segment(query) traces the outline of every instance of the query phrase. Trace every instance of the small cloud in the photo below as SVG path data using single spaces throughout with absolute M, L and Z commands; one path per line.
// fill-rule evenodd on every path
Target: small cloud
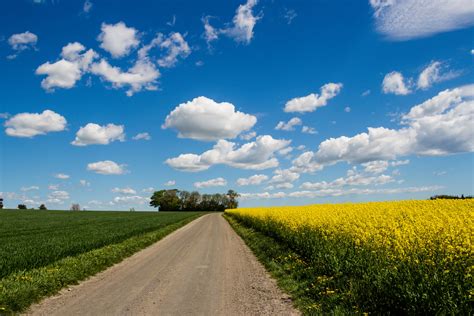
M 173 15 L 171 20 L 165 23 L 169 26 L 172 27 L 175 25 L 176 21 L 176 17 L 177 16 Z
M 90 182 L 89 182 L 85 180 L 80 180 L 79 182 L 81 186 L 88 187 L 90 186 Z
M 371 90 L 369 89 L 365 91 L 360 95 L 364 97 L 369 95 L 371 92 Z
M 144 133 L 139 133 L 133 137 L 131 138 L 134 140 L 151 140 L 151 137 L 149 133 L 147 132 L 142 132 Z
M 293 20 L 293 19 L 297 17 L 297 14 L 295 10 L 291 9 L 285 9 L 284 19 L 285 18 L 287 22 L 287 24 L 291 24 Z
M 347 113 L 351 112 L 351 108 L 347 106 L 347 107 L 344 108 L 344 111 Z
M 223 186 L 227 185 L 227 181 L 224 178 L 220 177 L 218 178 L 212 179 L 205 181 L 199 182 L 195 182 L 194 185 L 197 188 L 202 188 L 218 186 Z
M 293 117 L 293 118 L 288 121 L 289 122 L 280 121 L 275 128 L 275 130 L 294 131 L 296 126 L 303 124 L 301 119 L 297 117 Z
M 177 183 L 176 182 L 175 180 L 170 180 L 165 183 L 163 184 L 166 186 L 173 186 Z
M 122 164 L 120 165 L 113 161 L 107 160 L 103 161 L 100 161 L 92 163 L 87 164 L 87 170 L 90 171 L 94 172 L 98 174 L 107 175 L 121 175 L 126 173 L 125 166 L 127 165 Z
M 198 67 L 200 67 L 204 65 L 204 62 L 201 60 L 197 61 L 196 61 L 195 65 Z
M 315 129 L 315 128 L 307 126 L 303 126 L 301 132 L 302 130 L 302 133 L 312 134 L 316 134 L 318 133 Z
M 93 4 L 90 0 L 86 0 L 83 5 L 83 13 L 87 13 L 86 14 L 90 12 L 93 6 Z
M 37 186 L 32 186 L 28 187 L 22 187 L 20 190 L 24 192 L 35 190 L 39 190 L 39 187 Z
M 432 173 L 436 176 L 442 176 L 447 174 L 447 172 L 445 171 L 436 171 Z
M 70 176 L 66 174 L 60 173 L 56 174 L 53 176 L 58 179 L 65 180 L 70 178 Z

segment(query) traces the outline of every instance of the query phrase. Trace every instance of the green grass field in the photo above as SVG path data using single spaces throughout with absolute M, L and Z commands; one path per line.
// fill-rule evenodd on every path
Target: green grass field
M 2 210 L 0 214 L 0 311 L 20 311 L 42 297 L 55 293 L 63 287 L 77 282 L 100 271 L 160 239 L 171 232 L 203 214 L 192 212 L 171 212 L 167 213 L 147 212 L 96 212 L 34 211 Z

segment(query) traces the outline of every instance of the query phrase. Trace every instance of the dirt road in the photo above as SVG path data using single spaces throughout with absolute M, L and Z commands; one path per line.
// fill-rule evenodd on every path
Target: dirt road
M 281 292 L 248 248 L 220 214 L 210 214 L 200 218 L 173 233 L 162 240 L 105 271 L 78 285 L 64 290 L 58 295 L 47 299 L 31 307 L 28 313 L 36 315 L 295 315 L 299 314 L 293 307 L 288 297 Z

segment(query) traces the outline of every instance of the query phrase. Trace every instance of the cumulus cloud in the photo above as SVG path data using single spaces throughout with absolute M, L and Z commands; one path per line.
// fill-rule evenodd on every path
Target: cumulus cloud
M 55 178 L 63 180 L 69 179 L 70 177 L 69 175 L 62 173 L 58 173 L 54 175 Z
M 289 169 L 278 169 L 274 171 L 274 176 L 270 179 L 269 183 L 273 184 L 278 183 L 290 183 L 295 181 L 299 179 L 300 175 L 300 174 Z
M 236 183 L 240 186 L 257 185 L 258 185 L 267 180 L 268 180 L 268 176 L 263 174 L 256 174 L 246 178 L 239 178 Z
M 381 33 L 391 40 L 400 41 L 431 36 L 438 33 L 441 33 L 468 27 L 474 24 L 474 3 L 470 0 L 405 0 L 401 1 L 389 0 L 371 0 L 369 1 L 374 11 L 374 16 L 377 31 Z
M 138 38 L 138 32 L 135 28 L 131 27 L 127 27 L 124 22 L 119 22 L 115 24 L 109 24 L 103 23 L 101 27 L 101 32 L 98 37 L 97 40 L 101 42 L 100 47 L 111 54 L 115 58 L 123 57 L 129 54 L 133 48 L 137 47 L 140 42 Z
M 99 76 L 106 81 L 112 83 L 112 87 L 116 89 L 129 86 L 126 95 L 131 96 L 137 92 L 144 90 L 157 90 L 157 80 L 160 76 L 160 73 L 153 63 L 147 59 L 138 59 L 134 65 L 126 71 L 123 71 L 118 67 L 110 65 L 107 60 L 101 58 L 100 62 L 92 64 L 91 69 L 92 73 Z
M 240 199 L 246 200 L 251 199 L 265 199 L 288 198 L 310 198 L 310 199 L 322 197 L 329 197 L 353 195 L 385 194 L 415 193 L 422 192 L 431 192 L 439 190 L 443 188 L 442 186 L 421 186 L 419 187 L 384 188 L 337 188 L 333 189 L 311 190 L 296 191 L 288 193 L 281 192 L 273 193 L 266 192 L 256 193 L 240 193 Z
M 209 169 L 213 165 L 222 164 L 237 168 L 246 169 L 259 170 L 277 167 L 279 163 L 274 154 L 289 145 L 292 141 L 275 139 L 267 135 L 257 137 L 255 141 L 244 144 L 237 149 L 235 143 L 224 140 L 219 140 L 213 148 L 199 155 L 195 154 L 182 154 L 177 157 L 168 159 L 164 162 L 171 167 L 178 170 L 183 171 L 195 172 Z
M 118 196 L 114 198 L 111 204 L 113 205 L 122 204 L 137 204 L 141 205 L 149 203 L 150 199 L 149 198 L 136 195 L 131 195 L 133 196 Z
M 120 165 L 113 161 L 107 160 L 103 161 L 100 161 L 92 163 L 87 164 L 87 170 L 90 171 L 100 174 L 105 175 L 121 175 L 126 173 L 125 167 L 126 166 L 122 164 Z
M 138 54 L 140 58 L 146 58 L 152 48 L 157 47 L 161 50 L 165 52 L 157 61 L 159 66 L 169 68 L 174 66 L 177 62 L 179 57 L 183 59 L 187 57 L 192 52 L 188 44 L 182 35 L 178 32 L 173 32 L 175 33 L 170 33 L 168 37 L 159 32 L 156 37 L 149 44 L 144 46 L 140 49 Z
M 301 132 L 303 133 L 310 134 L 316 134 L 318 133 L 315 128 L 308 126 L 302 126 Z
M 124 127 L 123 125 L 108 124 L 104 126 L 99 125 L 94 123 L 88 123 L 86 126 L 82 127 L 77 131 L 75 140 L 71 142 L 72 145 L 79 146 L 85 146 L 95 144 L 106 145 L 114 141 L 119 141 L 123 142 L 125 140 Z
M 57 203 L 61 201 L 68 200 L 70 197 L 68 192 L 64 191 L 52 191 L 48 196 L 48 202 L 50 202 Z
M 28 187 L 21 187 L 21 189 L 20 190 L 24 192 L 35 190 L 39 190 L 39 187 L 37 186 L 30 186 Z
M 443 73 L 443 68 L 447 67 L 438 61 L 433 61 L 421 72 L 418 78 L 417 85 L 418 89 L 426 89 L 430 88 L 433 84 L 454 78 L 459 75 L 459 72 L 449 71 Z
M 86 181 L 88 180 L 81 179 L 79 182 L 81 186 L 88 187 L 90 186 L 90 182 Z
M 307 112 L 312 112 L 321 107 L 326 106 L 328 101 L 333 98 L 339 94 L 341 90 L 343 85 L 340 83 L 328 83 L 321 87 L 319 95 L 314 93 L 312 93 L 306 96 L 294 98 L 288 101 L 285 105 L 284 112 L 298 112 L 302 113 Z
M 98 55 L 94 50 L 90 49 L 86 51 L 84 46 L 77 42 L 67 44 L 67 45 L 62 48 L 61 59 L 53 63 L 47 62 L 41 65 L 37 68 L 35 73 L 38 75 L 46 75 L 46 78 L 42 79 L 41 86 L 48 91 L 54 91 L 55 88 L 61 88 L 68 89 L 74 87 L 77 81 L 80 80 L 83 74 L 88 71 L 91 64 Z
M 239 5 L 234 16 L 231 24 L 223 28 L 218 29 L 212 26 L 209 21 L 210 17 L 208 16 L 203 18 L 202 20 L 205 32 L 203 36 L 209 44 L 211 42 L 218 39 L 219 35 L 222 34 L 231 38 L 238 43 L 249 44 L 254 36 L 254 28 L 259 19 L 261 19 L 261 15 L 255 15 L 253 10 L 258 1 L 256 0 L 247 0 L 246 4 Z
M 155 189 L 154 187 L 149 187 L 141 190 L 143 191 L 141 192 L 148 193 L 152 193 L 156 190 Z
M 131 138 L 134 140 L 151 140 L 151 137 L 149 133 L 147 132 L 142 132 L 144 133 L 139 133 Z
M 170 180 L 166 182 L 163 184 L 166 186 L 173 186 L 177 183 L 176 182 L 175 180 Z
M 406 83 L 405 79 L 401 73 L 396 71 L 394 71 L 385 75 L 385 76 L 382 83 L 382 91 L 386 94 L 393 93 L 391 94 L 402 95 L 406 95 L 412 92 L 409 88 L 409 83 Z
M 15 115 L 5 122 L 6 132 L 7 135 L 15 137 L 28 137 L 30 138 L 39 135 L 44 135 L 50 132 L 57 132 L 65 130 L 67 122 L 64 117 L 50 110 L 46 110 L 41 113 L 22 113 Z
M 19 53 L 25 50 L 31 49 L 35 49 L 35 46 L 38 40 L 38 39 L 37 35 L 28 31 L 25 32 L 11 35 L 8 40 L 8 43 L 15 52 L 14 54 L 8 56 L 9 59 L 13 59 L 17 57 Z
M 87 14 L 88 13 L 90 12 L 93 6 L 93 4 L 90 0 L 86 0 L 83 5 L 83 12 Z
M 227 185 L 227 181 L 224 178 L 220 177 L 218 178 L 212 179 L 205 181 L 199 182 L 195 182 L 193 186 L 199 189 L 199 188 L 203 188 L 219 186 L 225 186 Z
M 135 195 L 137 193 L 136 190 L 133 189 L 129 187 L 124 188 L 120 188 L 116 187 L 112 189 L 111 192 L 124 195 Z
M 350 137 L 343 136 L 336 138 L 327 139 L 320 144 L 316 152 L 307 151 L 293 161 L 293 170 L 308 171 L 306 172 L 321 170 L 324 165 L 328 165 L 343 161 L 351 163 L 364 163 L 379 160 L 391 160 L 401 156 L 416 155 L 435 156 L 474 151 L 474 131 L 471 126 L 474 119 L 474 85 L 467 85 L 452 89 L 448 89 L 428 100 L 411 108 L 409 112 L 402 116 L 401 128 L 395 129 L 380 127 L 375 128 L 369 127 L 367 132 Z
M 182 104 L 178 105 L 166 118 L 162 128 L 173 128 L 179 131 L 178 137 L 183 138 L 188 138 L 207 141 L 212 141 L 226 138 L 231 139 L 236 138 L 239 134 L 252 128 L 257 121 L 255 116 L 236 111 L 233 104 L 226 102 L 219 103 L 209 98 L 201 96 Z
M 295 126 L 301 125 L 302 124 L 302 120 L 301 119 L 297 117 L 293 117 L 293 118 L 288 121 L 289 122 L 280 121 L 275 128 L 276 130 L 293 131 L 295 130 Z

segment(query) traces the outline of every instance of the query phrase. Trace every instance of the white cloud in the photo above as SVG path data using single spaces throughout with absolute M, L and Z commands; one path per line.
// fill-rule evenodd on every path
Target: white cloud
M 148 45 L 144 45 L 138 52 L 139 59 L 148 59 L 148 55 L 150 50 L 157 46 L 161 50 L 166 52 L 157 60 L 158 66 L 169 68 L 175 66 L 178 60 L 178 56 L 184 59 L 192 52 L 188 44 L 182 35 L 178 31 L 173 33 L 169 33 L 168 37 L 159 32 L 156 36 Z
M 166 182 L 163 184 L 166 186 L 173 186 L 177 183 L 176 182 L 175 180 L 170 180 Z
M 370 188 L 352 188 L 348 189 L 344 188 L 330 189 L 296 191 L 288 193 L 280 192 L 274 193 L 272 194 L 268 192 L 254 193 L 240 193 L 240 199 L 246 200 L 251 199 L 264 199 L 287 198 L 310 198 L 310 199 L 322 197 L 328 197 L 352 195 L 386 194 L 416 193 L 421 192 L 431 192 L 439 190 L 443 188 L 442 186 L 420 186 L 422 187 L 388 188 L 378 188 L 374 189 Z
M 39 190 L 39 187 L 37 186 L 32 186 L 28 187 L 22 187 L 20 190 L 24 192 L 35 190 Z
M 474 24 L 474 3 L 470 0 L 406 0 L 402 1 L 388 0 L 369 0 L 375 12 L 374 16 L 377 31 L 383 34 L 389 39 L 397 41 L 401 41 L 430 36 L 440 33 L 468 27 Z
M 86 0 L 83 5 L 83 12 L 85 13 L 89 13 L 91 10 L 93 6 L 93 4 L 90 0 Z
M 49 185 L 48 188 L 48 190 L 58 190 L 59 189 L 59 185 Z
M 287 169 L 278 169 L 274 171 L 275 175 L 270 179 L 269 183 L 273 184 L 276 183 L 288 183 L 293 182 L 299 179 L 300 175 L 301 174 L 291 171 L 293 170 Z
M 347 107 L 344 108 L 344 111 L 347 113 L 351 112 L 351 108 L 347 106 Z
M 112 203 L 113 205 L 122 204 L 137 204 L 142 205 L 148 203 L 149 203 L 150 199 L 145 197 L 134 195 L 132 196 L 118 196 L 113 199 Z
M 35 49 L 35 46 L 38 40 L 38 39 L 37 35 L 28 31 L 25 32 L 11 35 L 9 39 L 8 38 L 8 42 L 12 49 L 16 51 L 16 53 L 9 56 L 8 57 L 9 59 L 13 59 L 17 57 L 18 54 L 22 51 L 29 49 Z
M 418 78 L 417 85 L 418 89 L 426 89 L 430 88 L 433 84 L 447 80 L 452 79 L 460 74 L 457 72 L 449 71 L 442 74 L 442 69 L 444 65 L 438 61 L 433 61 L 421 72 Z
M 100 161 L 92 163 L 87 164 L 87 170 L 90 171 L 100 174 L 107 175 L 120 175 L 126 173 L 125 166 L 124 164 L 120 165 L 114 162 L 115 161 L 106 160 L 104 161 Z
M 278 155 L 279 154 L 283 156 L 286 156 L 287 155 L 291 152 L 292 152 L 294 148 L 290 146 L 287 147 L 282 149 L 278 151 Z
M 295 130 L 295 126 L 301 125 L 302 124 L 302 120 L 301 119 L 297 117 L 292 117 L 288 122 L 280 121 L 275 128 L 276 130 L 293 131 Z
M 371 91 L 370 89 L 365 91 L 360 95 L 364 97 L 370 95 Z
M 131 138 L 134 140 L 151 140 L 151 137 L 149 133 L 147 132 L 142 132 L 144 133 L 139 133 Z
M 253 12 L 253 7 L 257 4 L 258 0 L 247 0 L 246 4 L 239 5 L 234 16 L 231 24 L 224 28 L 218 29 L 212 26 L 209 21 L 210 17 L 206 15 L 202 20 L 205 31 L 203 35 L 208 44 L 213 41 L 218 39 L 219 35 L 222 34 L 228 36 L 238 43 L 249 44 L 254 36 L 254 28 L 259 19 L 261 19 L 261 15 L 256 16 Z
M 348 186 L 358 186 L 381 185 L 389 183 L 396 181 L 390 176 L 382 174 L 380 175 L 373 175 L 365 173 L 358 173 L 355 167 L 354 169 L 349 169 L 346 177 L 342 177 L 337 179 L 330 182 L 323 181 L 321 182 L 305 182 L 299 187 L 307 190 L 325 190 L 338 188 Z
M 340 83 L 328 83 L 321 87 L 320 91 L 321 91 L 320 95 L 313 93 L 303 97 L 294 98 L 288 101 L 285 105 L 284 112 L 299 112 L 301 113 L 306 112 L 312 112 L 321 107 L 326 106 L 328 101 L 333 98 L 339 94 L 341 90 L 343 85 Z
M 39 135 L 44 135 L 50 132 L 57 132 L 65 130 L 67 122 L 64 117 L 50 110 L 45 110 L 41 113 L 22 113 L 15 115 L 5 122 L 6 132 L 7 135 L 15 137 L 33 137 Z
M 61 173 L 58 173 L 54 175 L 55 178 L 63 180 L 69 179 L 70 177 L 69 175 Z
M 297 14 L 295 10 L 293 9 L 285 9 L 285 12 L 284 17 L 287 21 L 287 24 L 291 24 L 293 20 L 293 19 L 297 17 Z
M 232 38 L 239 43 L 249 44 L 252 39 L 254 34 L 253 30 L 257 22 L 261 17 L 253 15 L 253 7 L 257 4 L 258 0 L 247 0 L 246 3 L 239 6 L 236 11 L 236 14 L 233 19 L 233 25 L 232 27 L 221 30 L 222 33 Z
M 124 188 L 120 188 L 116 187 L 112 189 L 111 192 L 124 195 L 135 195 L 137 193 L 136 190 L 133 189 L 129 187 Z
M 64 191 L 52 191 L 48 196 L 49 199 L 48 202 L 55 202 L 64 200 L 68 200 L 70 197 L 68 192 Z
M 125 72 L 118 67 L 112 66 L 104 59 L 97 63 L 93 63 L 91 67 L 91 72 L 96 75 L 100 76 L 105 81 L 112 83 L 112 87 L 117 89 L 126 86 L 130 86 L 126 93 L 129 97 L 135 93 L 144 90 L 157 90 L 157 80 L 160 76 L 160 73 L 156 67 L 146 58 L 144 59 L 138 59 L 134 65 Z
M 412 92 L 409 88 L 407 82 L 406 84 L 405 79 L 401 73 L 396 71 L 394 71 L 385 75 L 385 76 L 382 83 L 382 89 L 385 94 L 389 94 L 390 93 L 398 95 L 406 95 Z
M 101 42 L 100 47 L 110 53 L 112 57 L 117 58 L 125 56 L 129 54 L 131 50 L 139 45 L 138 32 L 135 28 L 131 27 L 127 27 L 124 22 L 119 22 L 115 24 L 110 24 L 102 23 L 101 30 L 102 31 L 98 36 L 97 40 Z
M 236 138 L 239 134 L 252 128 L 257 121 L 255 116 L 236 111 L 233 104 L 226 102 L 219 103 L 209 98 L 201 96 L 185 103 L 179 105 L 167 116 L 162 128 L 173 128 L 179 131 L 178 137 L 209 141 L 227 138 Z
M 292 141 L 275 139 L 268 135 L 257 137 L 255 141 L 244 144 L 238 148 L 235 148 L 235 143 L 224 140 L 219 140 L 216 145 L 212 149 L 205 152 L 200 155 L 194 154 L 182 154 L 177 157 L 168 159 L 164 162 L 173 168 L 182 171 L 196 172 L 209 169 L 212 165 L 223 164 L 236 168 L 258 170 L 277 167 L 279 163 L 274 154 L 278 151 L 288 146 Z
M 47 77 L 42 80 L 41 85 L 46 91 L 54 91 L 54 88 L 61 88 L 68 89 L 74 87 L 77 81 L 80 80 L 83 74 L 88 71 L 91 64 L 98 56 L 94 50 L 90 49 L 86 51 L 84 46 L 77 42 L 70 43 L 63 47 L 61 55 L 62 59 L 54 63 L 47 62 L 41 65 L 37 68 L 35 73 L 38 75 L 46 75 Z
M 307 126 L 303 126 L 301 132 L 303 133 L 312 134 L 316 134 L 318 133 L 315 128 Z
M 252 132 L 245 133 L 240 135 L 239 138 L 243 140 L 246 140 L 247 141 L 256 137 L 257 133 L 254 131 L 250 131 Z
M 153 193 L 155 190 L 155 188 L 151 187 L 147 187 L 149 188 L 142 189 L 142 192 L 147 193 Z
M 219 186 L 225 186 L 227 185 L 227 181 L 224 178 L 220 177 L 218 178 L 212 179 L 205 181 L 200 182 L 196 182 L 194 183 L 194 187 L 199 188 L 203 188 Z
M 90 186 L 90 182 L 89 182 L 86 180 L 81 179 L 79 182 L 81 186 L 88 187 Z
M 108 124 L 104 126 L 99 125 L 94 123 L 88 123 L 86 126 L 82 127 L 77 131 L 75 140 L 71 142 L 72 145 L 79 146 L 85 146 L 95 144 L 106 145 L 114 141 L 119 141 L 123 142 L 125 140 L 124 127 L 123 125 Z
M 267 180 L 268 180 L 268 176 L 267 176 L 263 174 L 256 174 L 246 178 L 241 178 L 237 179 L 236 183 L 240 186 L 257 185 L 258 185 Z
M 203 36 L 206 41 L 208 44 L 213 41 L 218 39 L 219 30 L 216 29 L 209 23 L 210 17 L 208 16 L 202 18 L 202 20 L 204 28 L 204 32 Z
M 407 114 L 403 115 L 400 129 L 390 129 L 382 127 L 375 128 L 369 127 L 368 132 L 358 134 L 352 137 L 343 136 L 336 138 L 327 139 L 320 144 L 316 152 L 305 152 L 293 161 L 294 170 L 316 171 L 322 169 L 323 165 L 328 165 L 343 161 L 351 163 L 361 163 L 379 160 L 389 160 L 408 155 L 421 155 L 430 156 L 443 155 L 474 151 L 474 131 L 471 126 L 474 119 L 474 85 L 468 85 L 457 88 L 445 90 L 434 97 L 412 108 Z

